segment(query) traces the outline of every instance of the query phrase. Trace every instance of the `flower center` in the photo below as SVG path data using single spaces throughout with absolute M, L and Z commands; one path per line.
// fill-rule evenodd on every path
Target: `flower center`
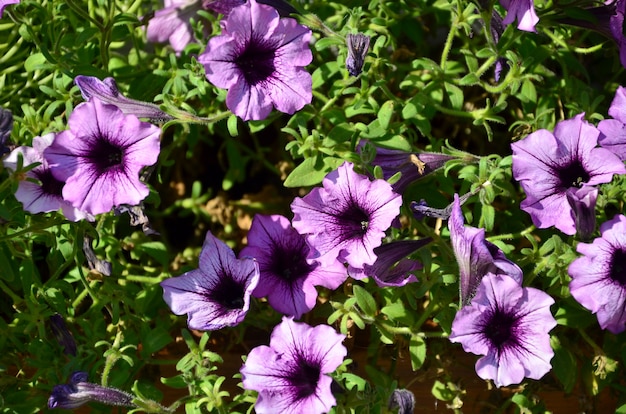
M 244 286 L 240 284 L 228 276 L 222 275 L 221 279 L 217 286 L 213 291 L 209 299 L 220 304 L 224 307 L 230 310 L 238 309 L 242 309 L 244 305 Z
M 343 229 L 342 234 L 344 240 L 362 238 L 367 232 L 369 228 L 370 220 L 369 214 L 357 205 L 353 205 L 337 216 Z
M 484 327 L 484 333 L 493 346 L 499 350 L 503 348 L 508 344 L 515 340 L 515 334 L 517 319 L 513 313 L 505 312 L 500 309 L 496 309 L 488 320 Z
M 314 266 L 307 263 L 306 259 L 307 253 L 307 246 L 305 240 L 301 238 L 295 246 L 282 246 L 274 248 L 272 255 L 272 261 L 270 265 L 270 271 L 278 276 L 285 281 L 289 282 L 296 281 L 306 276 L 313 270 Z
M 275 66 L 274 64 L 276 48 L 259 39 L 252 38 L 244 47 L 243 51 L 234 59 L 234 63 L 242 73 L 246 81 L 250 85 L 255 85 L 268 79 L 275 71 Z
M 88 156 L 95 165 L 99 172 L 104 172 L 123 165 L 124 154 L 124 150 L 118 146 L 111 143 L 105 139 L 99 138 L 97 142 Z
M 300 357 L 295 368 L 288 378 L 291 385 L 297 389 L 297 399 L 300 400 L 309 397 L 315 393 L 320 376 L 320 372 L 321 372 L 319 364 L 314 362 L 309 361 L 302 357 Z
M 36 177 L 41 181 L 41 186 L 43 193 L 48 195 L 52 195 L 61 197 L 64 184 L 64 182 L 58 180 L 54 177 L 49 169 L 46 169 L 42 171 L 35 172 Z
M 616 249 L 613 253 L 611 260 L 610 269 L 610 273 L 609 275 L 610 279 L 618 283 L 622 286 L 626 287 L 626 250 L 620 249 Z
M 563 191 L 567 190 L 568 188 L 575 187 L 580 188 L 583 184 L 588 182 L 590 178 L 589 173 L 585 170 L 583 166 L 579 160 L 575 160 L 563 168 L 559 169 L 558 175 Z

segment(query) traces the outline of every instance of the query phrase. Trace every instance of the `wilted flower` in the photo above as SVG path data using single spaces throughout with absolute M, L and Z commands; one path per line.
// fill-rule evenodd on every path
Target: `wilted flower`
M 512 24 L 516 19 L 518 23 L 517 29 L 530 32 L 536 32 L 535 26 L 539 19 L 535 12 L 533 0 L 500 0 L 500 4 L 508 11 L 503 21 L 505 25 Z
M 565 234 L 572 235 L 576 233 L 575 217 L 567 199 L 567 189 L 610 182 L 614 174 L 625 174 L 626 170 L 621 160 L 609 150 L 596 147 L 600 133 L 597 128 L 583 120 L 583 113 L 574 118 L 557 123 L 553 134 L 549 131 L 542 129 L 531 134 L 521 141 L 512 144 L 513 158 L 512 170 L 514 178 L 519 181 L 526 194 L 526 198 L 521 204 L 521 209 L 530 214 L 533 222 L 539 229 L 554 226 Z
M 52 393 L 48 400 L 48 407 L 52 409 L 56 408 L 65 409 L 72 409 L 77 408 L 89 402 L 97 402 L 114 406 L 136 407 L 133 401 L 134 397 L 130 394 L 114 388 L 106 387 L 96 384 L 87 382 L 89 375 L 85 372 L 73 372 L 69 384 L 56 385 L 53 389 Z
M 598 140 L 600 146 L 609 150 L 616 154 L 622 161 L 626 160 L 626 88 L 619 86 L 616 91 L 615 95 L 608 112 L 613 119 L 608 119 L 600 121 L 598 125 L 598 129 L 601 133 Z
M 346 37 L 346 42 L 348 50 L 346 61 L 346 68 L 351 76 L 357 76 L 362 72 L 362 68 L 369 49 L 370 41 L 370 37 L 360 33 L 355 34 L 348 34 Z
M 6 153 L 11 151 L 6 145 L 8 139 L 13 129 L 13 118 L 12 113 L 8 110 L 0 107 L 0 157 Z
M 470 305 L 465 306 L 458 311 L 453 322 L 449 338 L 452 342 L 461 343 L 465 351 L 484 356 L 477 361 L 475 369 L 479 377 L 493 380 L 496 386 L 500 387 L 519 383 L 525 378 L 539 379 L 551 369 L 550 361 L 554 355 L 550 342 L 549 331 L 556 326 L 556 321 L 549 310 L 554 301 L 549 295 L 537 289 L 521 287 L 519 283 L 506 275 L 496 275 L 488 273 L 482 280 Z
M 277 215 L 270 216 L 256 215 L 253 220 L 248 236 L 248 246 L 243 249 L 239 256 L 243 258 L 248 257 L 254 258 L 259 265 L 260 276 L 258 285 L 253 292 L 254 297 L 267 297 L 269 304 L 276 310 L 286 315 L 298 318 L 303 314 L 311 310 L 316 305 L 317 293 L 315 286 L 323 286 L 330 289 L 335 289 L 348 278 L 345 266 L 337 261 L 323 268 L 318 262 L 307 263 L 309 248 L 304 237 L 293 228 L 287 218 Z
M 255 407 L 256 414 L 276 413 L 291 414 L 319 414 L 328 412 L 337 403 L 331 391 L 332 378 L 326 374 L 331 373 L 339 367 L 347 353 L 346 349 L 341 343 L 345 337 L 326 324 L 313 327 L 306 324 L 293 322 L 293 318 L 283 317 L 282 323 L 275 327 L 272 333 L 269 346 L 259 346 L 251 350 L 241 370 L 244 389 L 256 390 L 259 394 Z
M 412 272 L 422 269 L 422 264 L 415 260 L 408 259 L 407 256 L 429 243 L 433 239 L 427 238 L 419 240 L 407 240 L 395 241 L 384 244 L 374 249 L 377 259 L 373 265 L 366 265 L 361 269 L 350 267 L 348 271 L 350 276 L 356 279 L 361 279 L 367 277 L 373 277 L 377 284 L 382 287 L 398 287 L 403 286 L 409 283 L 417 282 L 417 279 Z
M 208 232 L 200 254 L 199 263 L 199 268 L 188 272 L 180 276 L 164 280 L 160 283 L 164 291 L 164 299 L 174 314 L 179 315 L 188 314 L 188 325 L 190 329 L 207 330 L 217 330 L 227 326 L 233 326 L 239 324 L 244 318 L 250 306 L 250 297 L 259 280 L 259 271 L 258 264 L 252 259 L 237 259 L 233 251 L 223 242 Z
M 270 113 L 273 107 L 282 112 L 292 114 L 312 100 L 312 76 L 302 68 L 312 61 L 312 55 L 309 48 L 310 30 L 290 18 L 281 18 L 276 10 L 270 7 L 251 0 L 245 5 L 235 8 L 227 18 L 221 22 L 223 34 L 211 38 L 204 53 L 198 57 L 198 61 L 204 65 L 207 79 L 217 87 L 228 89 L 226 105 L 235 114 L 245 120 L 264 120 Z
M 95 77 L 79 75 L 74 80 L 76 84 L 79 88 L 84 99 L 88 101 L 93 97 L 100 99 L 100 101 L 117 106 L 124 114 L 131 114 L 141 118 L 147 118 L 153 122 L 161 122 L 173 119 L 172 116 L 159 109 L 157 105 L 128 98 L 120 94 L 115 81 L 112 77 L 106 78 L 102 81 Z
M 51 328 L 55 337 L 60 345 L 62 346 L 65 354 L 71 356 L 77 356 L 77 348 L 76 343 L 71 333 L 68 329 L 63 318 L 60 314 L 57 313 L 52 315 L 49 319 Z
M 63 189 L 63 198 L 71 203 L 75 207 L 94 215 L 110 211 L 112 207 L 124 204 L 138 205 L 149 193 L 148 187 L 139 180 L 139 173 L 142 168 L 156 163 L 159 153 L 160 128 L 141 121 L 134 115 L 124 115 L 120 109 L 115 106 L 102 103 L 99 99 L 93 98 L 88 102 L 82 103 L 75 108 L 68 121 L 70 129 L 59 133 L 52 144 L 43 153 L 55 178 L 66 183 Z
M 324 267 L 338 260 L 344 262 L 355 268 L 362 268 L 367 264 L 372 265 L 377 260 L 373 249 L 380 245 L 387 229 L 398 214 L 402 203 L 401 195 L 395 193 L 387 182 L 383 180 L 370 181 L 367 177 L 354 172 L 352 163 L 345 162 L 338 169 L 331 172 L 323 179 L 323 188 L 316 188 L 303 198 L 295 198 L 291 206 L 294 213 L 293 226 L 300 234 L 307 235 L 307 241 L 312 250 L 309 259 L 318 260 Z
M 9 5 L 15 4 L 19 4 L 20 2 L 20 0 L 0 0 L 0 18 L 2 18 L 3 12 L 5 7 Z
M 25 210 L 34 214 L 62 210 L 66 218 L 73 221 L 84 219 L 93 220 L 93 216 L 81 210 L 74 207 L 62 197 L 62 191 L 65 183 L 55 177 L 44 157 L 44 152 L 51 144 L 55 138 L 55 134 L 51 133 L 33 139 L 33 147 L 22 146 L 15 149 L 3 160 L 4 166 L 14 171 L 18 169 L 18 154 L 23 157 L 23 166 L 26 167 L 35 163 L 41 164 L 26 172 L 19 182 L 15 196 L 23 205 Z
M 415 399 L 414 394 L 410 391 L 406 389 L 395 389 L 389 399 L 388 404 L 389 410 L 398 409 L 397 414 L 413 414 L 415 407 Z
M 509 260 L 499 248 L 485 239 L 485 230 L 464 225 L 464 221 L 458 195 L 455 194 L 453 206 L 449 222 L 450 237 L 454 253 L 459 266 L 460 278 L 460 293 L 462 306 L 468 305 L 472 300 L 481 281 L 486 274 L 505 275 L 509 276 L 521 285 L 523 277 L 522 271 L 516 264 Z
M 568 272 L 572 279 L 570 283 L 570 290 L 573 297 L 583 306 L 595 314 L 601 327 L 617 334 L 626 330 L 626 270 L 626 216 L 618 215 L 611 220 L 604 223 L 600 226 L 601 237 L 594 239 L 592 243 L 579 243 L 576 250 L 584 256 L 575 260 L 570 264 Z
M 581 240 L 586 241 L 590 238 L 595 230 L 596 222 L 595 209 L 598 193 L 598 189 L 592 186 L 584 186 L 579 188 L 571 188 L 566 191 L 567 200 L 572 209 L 572 213 L 575 219 L 576 233 Z

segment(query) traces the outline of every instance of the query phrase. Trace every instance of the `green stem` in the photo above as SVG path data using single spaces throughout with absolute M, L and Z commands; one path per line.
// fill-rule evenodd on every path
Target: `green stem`
M 63 218 L 58 218 L 58 217 L 47 223 L 42 227 L 36 226 L 32 226 L 28 228 L 18 231 L 14 233 L 8 234 L 0 237 L 0 242 L 7 241 L 20 236 L 31 233 L 37 233 L 47 229 L 63 223 L 66 220 Z
M 578 331 L 581 336 L 593 349 L 596 353 L 598 355 L 605 355 L 604 351 L 590 338 L 584 329 L 579 328 Z
M 510 240 L 524 237 L 525 236 L 535 230 L 535 227 L 536 226 L 532 225 L 519 232 L 515 233 L 510 233 L 493 236 L 487 238 L 488 241 L 503 240 Z
M 458 19 L 459 18 L 455 17 L 445 42 L 441 57 L 440 66 L 443 72 L 445 72 L 446 67 L 449 54 L 452 47 L 453 41 L 458 29 Z

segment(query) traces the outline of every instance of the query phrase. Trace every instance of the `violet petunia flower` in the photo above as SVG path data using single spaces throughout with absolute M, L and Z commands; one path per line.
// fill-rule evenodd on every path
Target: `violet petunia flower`
M 233 251 L 223 242 L 208 232 L 200 254 L 199 263 L 199 268 L 188 272 L 180 276 L 164 280 L 160 284 L 164 291 L 163 297 L 175 315 L 188 314 L 188 325 L 190 329 L 205 330 L 217 330 L 229 326 L 235 326 L 243 320 L 250 306 L 250 297 L 259 280 L 259 268 L 257 262 L 251 259 L 237 259 Z
M 48 401 L 48 407 L 51 409 L 57 408 L 71 410 L 90 402 L 97 402 L 113 406 L 135 407 L 136 406 L 133 402 L 134 396 L 123 391 L 113 388 L 87 382 L 88 378 L 88 373 L 79 371 L 73 373 L 68 384 L 56 385 L 53 389 Z
M 520 141 L 512 144 L 513 158 L 512 170 L 514 178 L 519 181 L 526 194 L 526 198 L 521 204 L 521 209 L 529 213 L 535 226 L 543 228 L 554 226 L 565 234 L 572 235 L 576 233 L 575 217 L 567 199 L 566 193 L 568 189 L 581 187 L 585 185 L 595 185 L 610 182 L 614 174 L 625 174 L 626 170 L 621 160 L 609 150 L 596 147 L 600 131 L 583 119 L 584 114 L 579 114 L 574 118 L 558 122 L 553 133 L 544 129 L 536 131 Z
M 508 11 L 503 21 L 503 24 L 507 25 L 512 23 L 517 20 L 518 24 L 517 29 L 530 32 L 536 32 L 535 25 L 538 23 L 539 19 L 535 12 L 534 5 L 534 0 L 500 0 L 500 4 Z
M 68 220 L 75 221 L 85 219 L 93 221 L 94 217 L 82 210 L 74 207 L 67 201 L 63 199 L 62 193 L 64 182 L 56 178 L 44 156 L 44 152 L 52 143 L 55 138 L 55 133 L 50 133 L 40 137 L 34 137 L 32 147 L 22 146 L 15 149 L 3 160 L 4 166 L 14 171 L 18 169 L 18 155 L 22 155 L 24 167 L 37 163 L 41 164 L 23 174 L 15 194 L 16 199 L 21 202 L 25 210 L 34 214 L 61 210 Z
M 584 256 L 575 260 L 570 264 L 568 272 L 572 279 L 569 286 L 572 296 L 583 306 L 595 314 L 602 329 L 607 329 L 615 335 L 626 330 L 626 271 L 626 219 L 625 215 L 618 215 L 600 226 L 601 237 L 594 239 L 592 243 L 579 243 L 576 250 Z
M 303 198 L 295 198 L 291 205 L 294 215 L 293 226 L 300 234 L 307 235 L 307 241 L 312 250 L 309 258 L 319 261 L 322 266 L 328 266 L 336 261 L 345 262 L 355 268 L 362 268 L 366 265 L 373 265 L 376 260 L 374 249 L 380 245 L 387 229 L 398 214 L 402 203 L 401 196 L 393 191 L 390 185 L 384 180 L 370 181 L 367 177 L 354 172 L 352 163 L 344 162 L 338 169 L 329 173 L 322 182 L 323 187 L 314 189 Z
M 148 195 L 149 189 L 139 178 L 140 171 L 143 167 L 151 165 L 157 161 L 160 144 L 159 140 L 161 131 L 158 127 L 141 121 L 134 115 L 124 115 L 120 109 L 115 106 L 102 103 L 99 99 L 93 97 L 90 101 L 78 105 L 71 114 L 68 121 L 70 129 L 59 133 L 52 144 L 44 151 L 44 155 L 55 178 L 66 183 L 63 189 L 63 198 L 79 209 L 94 215 L 110 211 L 112 207 L 124 204 L 137 205 Z
M 198 61 L 204 65 L 207 79 L 217 87 L 227 89 L 226 106 L 236 115 L 245 120 L 261 120 L 266 118 L 274 107 L 281 112 L 293 114 L 312 101 L 312 77 L 303 68 L 313 60 L 309 45 L 311 31 L 291 18 L 281 18 L 276 10 L 252 0 L 244 5 L 233 9 L 228 18 L 221 22 L 222 34 L 211 38 L 204 53 L 198 57 Z
M 626 88 L 619 86 L 616 91 L 615 95 L 608 112 L 613 119 L 606 119 L 599 122 L 598 129 L 601 133 L 598 140 L 600 146 L 609 150 L 616 154 L 622 161 L 626 160 Z
M 252 294 L 256 297 L 267 297 L 269 304 L 280 313 L 298 318 L 315 307 L 317 296 L 316 286 L 323 286 L 330 289 L 335 289 L 347 279 L 347 274 L 345 266 L 337 261 L 323 268 L 318 262 L 307 263 L 309 248 L 304 237 L 295 230 L 287 218 L 277 215 L 268 216 L 262 215 L 255 215 L 248 236 L 248 246 L 242 249 L 239 256 L 243 258 L 248 257 L 254 258 L 259 265 L 260 276 L 259 282 Z
M 87 101 L 94 97 L 105 103 L 115 105 L 125 114 L 131 114 L 141 118 L 146 118 L 153 122 L 163 122 L 174 118 L 160 109 L 157 105 L 150 103 L 131 99 L 121 95 L 113 77 L 106 78 L 102 81 L 96 77 L 79 75 L 75 77 L 74 81 L 79 88 L 84 99 Z
M 349 34 L 346 37 L 346 43 L 348 51 L 345 64 L 348 72 L 351 76 L 358 76 L 362 71 L 363 65 L 369 49 L 370 41 L 370 37 L 361 33 Z
M 342 363 L 347 351 L 342 342 L 346 336 L 337 333 L 334 329 L 326 325 L 312 327 L 304 323 L 295 323 L 291 317 L 283 317 L 282 322 L 275 327 L 271 335 L 269 346 L 259 346 L 251 350 L 241 370 L 243 386 L 245 389 L 258 391 L 259 395 L 255 405 L 255 412 L 259 414 L 279 413 L 288 414 L 319 414 L 328 412 L 337 403 L 331 391 L 332 378 L 327 375 L 335 371 Z
M 453 206 L 449 221 L 450 238 L 455 256 L 459 267 L 460 277 L 460 289 L 461 305 L 466 306 L 471 302 L 481 281 L 486 274 L 507 275 L 521 286 L 523 278 L 523 272 L 516 264 L 506 258 L 505 254 L 495 245 L 485 239 L 485 230 L 464 225 L 464 220 L 458 195 L 455 193 Z
M 566 191 L 566 196 L 573 213 L 575 220 L 576 233 L 581 241 L 588 241 L 591 237 L 595 230 L 596 222 L 595 209 L 598 193 L 598 189 L 592 186 L 583 186 L 579 188 L 571 188 Z
M 197 15 L 197 12 L 203 9 L 201 0 L 164 0 L 164 8 L 156 11 L 153 17 L 149 20 L 146 31 L 148 41 L 156 43 L 162 43 L 169 42 L 173 49 L 178 54 L 184 50 L 186 46 L 194 41 L 193 30 L 190 20 Z
M 349 267 L 348 272 L 350 276 L 356 279 L 362 279 L 366 277 L 372 277 L 379 287 L 398 287 L 418 281 L 413 272 L 423 269 L 422 264 L 415 260 L 408 259 L 407 256 L 429 243 L 433 239 L 427 238 L 417 240 L 403 240 L 390 242 L 382 245 L 374 249 L 377 259 L 373 265 L 366 265 L 361 269 Z
M 525 378 L 539 379 L 551 369 L 551 360 L 554 354 L 550 344 L 549 331 L 556 326 L 556 321 L 549 310 L 554 301 L 549 295 L 537 289 L 531 288 L 524 288 L 516 281 L 505 275 L 487 274 L 478 286 L 476 295 L 469 306 L 465 306 L 458 311 L 453 322 L 449 338 L 451 342 L 461 343 L 465 351 L 484 356 L 477 361 L 475 368 L 480 378 L 493 380 L 497 387 L 520 383 Z
M 20 3 L 20 0 L 0 0 L 0 18 L 2 18 L 3 12 L 5 7 L 9 5 L 18 4 Z

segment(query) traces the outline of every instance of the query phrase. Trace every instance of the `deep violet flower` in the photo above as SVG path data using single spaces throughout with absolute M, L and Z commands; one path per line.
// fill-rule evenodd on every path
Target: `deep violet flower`
M 482 280 L 470 305 L 465 306 L 458 311 L 453 322 L 449 338 L 452 342 L 461 343 L 465 351 L 484 356 L 477 361 L 475 368 L 479 377 L 493 380 L 496 386 L 500 387 L 519 383 L 525 378 L 539 379 L 551 369 L 550 361 L 554 355 L 550 342 L 549 331 L 556 326 L 556 321 L 549 310 L 554 301 L 549 295 L 537 289 L 521 287 L 519 283 L 506 275 L 487 274 Z
M 49 147 L 55 138 L 55 133 L 33 138 L 33 147 L 22 146 L 15 149 L 3 160 L 4 166 L 14 171 L 18 169 L 18 154 L 22 155 L 24 168 L 35 163 L 41 164 L 26 172 L 20 179 L 15 196 L 17 200 L 21 202 L 25 210 L 34 214 L 61 210 L 67 219 L 74 221 L 85 219 L 93 221 L 93 216 L 81 210 L 74 207 L 62 197 L 62 190 L 64 186 L 64 182 L 55 178 L 44 156 L 45 149 Z
M 583 306 L 595 314 L 601 327 L 617 334 L 626 330 L 626 270 L 626 216 L 618 215 L 600 226 L 601 237 L 594 239 L 592 243 L 579 243 L 576 250 L 584 256 L 575 260 L 570 264 L 568 272 L 572 279 L 569 286 L 572 296 Z
M 291 205 L 294 215 L 293 226 L 300 234 L 307 235 L 307 241 L 312 250 L 309 259 L 314 259 L 320 262 L 323 267 L 329 265 L 338 260 L 344 262 L 355 268 L 362 268 L 366 265 L 373 265 L 376 260 L 376 255 L 373 250 L 380 245 L 387 229 L 398 214 L 402 203 L 401 196 L 393 191 L 390 185 L 384 180 L 371 181 L 366 177 L 354 172 L 352 163 L 344 162 L 338 169 L 331 172 L 323 179 L 323 187 L 314 189 L 303 198 L 295 198 Z
M 72 334 L 68 329 L 63 318 L 60 314 L 57 313 L 50 316 L 49 320 L 51 329 L 56 339 L 63 349 L 63 351 L 66 355 L 73 356 L 77 356 L 77 346 Z
M 106 387 L 96 384 L 87 382 L 89 375 L 85 372 L 74 372 L 71 377 L 69 383 L 55 386 L 48 400 L 48 407 L 52 409 L 56 408 L 65 409 L 72 409 L 77 408 L 89 402 L 97 402 L 114 406 L 136 407 L 133 401 L 134 397 L 130 394 L 114 388 Z
M 312 54 L 309 48 L 309 40 L 312 32 L 291 18 L 281 18 L 276 10 L 270 7 L 251 0 L 245 5 L 235 8 L 226 19 L 221 22 L 222 34 L 210 39 L 206 50 L 198 57 L 198 61 L 204 65 L 207 79 L 217 87 L 228 89 L 226 105 L 234 114 L 245 120 L 263 120 L 269 115 L 273 107 L 282 112 L 292 114 L 310 102 L 312 98 L 312 77 L 303 67 L 312 62 Z
M 243 320 L 250 306 L 250 297 L 259 280 L 259 268 L 257 262 L 251 259 L 237 259 L 233 251 L 223 242 L 208 232 L 200 254 L 199 263 L 199 268 L 188 272 L 180 276 L 164 280 L 160 283 L 164 291 L 163 297 L 175 315 L 188 314 L 188 325 L 190 329 L 207 330 L 217 330 L 227 326 L 235 326 Z
M 505 25 L 510 24 L 517 20 L 518 24 L 517 29 L 530 32 L 536 32 L 535 26 L 539 20 L 539 19 L 535 12 L 534 5 L 534 0 L 500 0 L 500 4 L 508 11 L 503 21 Z
M 370 41 L 370 37 L 360 33 L 355 34 L 348 34 L 346 37 L 346 42 L 348 51 L 345 65 L 348 72 L 351 76 L 357 76 L 362 72 L 362 68 L 369 49 Z
M 347 353 L 346 348 L 341 343 L 345 337 L 326 324 L 313 327 L 303 323 L 295 323 L 291 317 L 283 317 L 282 322 L 275 327 L 271 335 L 269 346 L 259 346 L 251 350 L 241 370 L 244 388 L 257 391 L 259 395 L 254 408 L 257 414 L 279 413 L 286 414 L 297 414 L 304 413 L 311 414 L 326 413 L 337 403 L 331 391 L 332 378 L 328 375 L 339 367 Z
M 106 78 L 102 81 L 96 77 L 79 75 L 75 77 L 74 81 L 79 88 L 84 99 L 88 101 L 93 97 L 100 99 L 100 101 L 117 106 L 124 114 L 131 114 L 141 118 L 147 118 L 153 122 L 163 122 L 174 118 L 160 109 L 157 105 L 128 98 L 120 94 L 116 83 L 113 77 Z
M 464 225 L 464 220 L 458 195 L 455 194 L 453 206 L 449 222 L 450 237 L 454 253 L 459 266 L 460 278 L 460 294 L 462 307 L 468 305 L 472 300 L 481 281 L 486 274 L 507 275 L 521 286 L 523 278 L 523 272 L 516 264 L 506 258 L 505 254 L 495 245 L 485 239 L 485 231 L 482 229 Z
M 427 238 L 417 240 L 403 240 L 390 242 L 382 245 L 374 249 L 377 259 L 373 265 L 366 265 L 361 269 L 349 267 L 348 274 L 355 279 L 362 279 L 366 277 L 372 277 L 379 286 L 384 287 L 399 287 L 411 283 L 418 282 L 413 272 L 422 269 L 422 264 L 415 260 L 408 259 L 407 256 L 429 243 L 433 239 Z
M 513 158 L 512 170 L 514 178 L 519 181 L 526 194 L 526 199 L 521 202 L 521 209 L 529 213 L 534 224 L 539 228 L 546 228 L 554 226 L 565 234 L 572 235 L 576 232 L 575 220 L 572 209 L 568 203 L 566 193 L 568 189 L 610 182 L 614 174 L 625 174 L 626 170 L 623 163 L 617 156 L 607 149 L 596 147 L 600 131 L 583 119 L 584 114 L 579 114 L 574 118 L 558 122 L 553 133 L 544 129 L 536 131 L 520 141 L 512 144 Z
M 592 186 L 583 186 L 579 188 L 571 188 L 566 191 L 566 196 L 569 204 L 572 209 L 575 220 L 576 233 L 581 241 L 589 241 L 595 229 L 596 223 L 595 209 L 598 193 L 598 189 Z
M 52 144 L 44 151 L 44 155 L 56 179 L 67 182 L 63 189 L 63 198 L 71 203 L 75 207 L 94 215 L 110 211 L 112 207 L 124 204 L 138 205 L 149 193 L 148 187 L 139 180 L 139 173 L 142 168 L 153 164 L 157 161 L 160 143 L 159 139 L 161 130 L 156 126 L 140 121 L 135 115 L 125 115 L 116 106 L 105 104 L 95 97 L 89 101 L 78 105 L 71 114 L 68 121 L 70 129 L 59 133 Z
M 323 268 L 318 262 L 307 263 L 309 248 L 304 237 L 295 230 L 287 218 L 277 215 L 268 216 L 262 215 L 255 215 L 248 236 L 248 246 L 242 249 L 239 256 L 243 258 L 248 257 L 254 258 L 259 265 L 260 276 L 258 285 L 253 292 L 254 297 L 267 297 L 269 304 L 276 310 L 286 315 L 298 318 L 303 314 L 311 310 L 316 305 L 317 293 L 315 286 L 323 286 L 330 289 L 335 289 L 348 278 L 345 266 L 337 261 Z
M 0 18 L 2 18 L 3 12 L 5 7 L 9 5 L 18 4 L 20 3 L 20 0 L 0 0 Z
M 608 112 L 613 119 L 606 119 L 599 122 L 598 128 L 601 133 L 598 140 L 600 146 L 609 150 L 616 154 L 622 161 L 626 160 L 626 88 L 619 86 L 616 91 L 615 95 Z

